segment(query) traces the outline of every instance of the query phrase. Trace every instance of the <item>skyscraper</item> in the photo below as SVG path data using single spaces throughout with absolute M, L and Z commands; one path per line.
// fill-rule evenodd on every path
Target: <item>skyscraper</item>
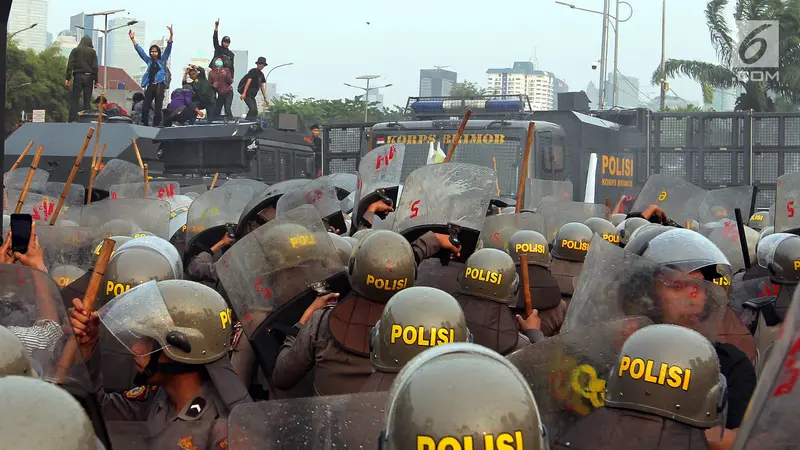
M 437 96 L 449 96 L 453 88 L 457 82 L 457 73 L 450 71 L 437 68 L 435 69 L 424 69 L 420 70 L 420 74 L 419 95 L 422 97 Z
M 626 76 L 618 72 L 617 79 L 617 94 L 618 98 L 614 98 L 613 79 L 613 73 L 609 72 L 607 75 L 606 86 L 606 91 L 604 96 L 607 107 L 616 106 L 626 108 L 637 108 L 642 102 L 640 92 L 640 82 L 638 78 Z
M 247 108 L 243 100 L 240 99 L 240 94 L 236 91 L 239 82 L 247 73 L 251 65 L 254 67 L 253 62 L 249 61 L 249 54 L 247 50 L 232 50 L 235 56 L 234 59 L 234 81 L 233 85 L 234 89 L 234 96 L 232 104 L 232 111 L 235 117 L 241 118 L 247 114 Z
M 48 0 L 14 0 L 11 5 L 10 16 L 8 22 L 8 32 L 13 33 L 28 28 L 34 23 L 38 25 L 32 29 L 24 31 L 13 37 L 21 49 L 32 49 L 38 52 L 42 51 L 47 47 L 48 9 Z
M 83 36 L 87 35 L 92 38 L 92 43 L 95 49 L 98 50 L 98 58 L 101 63 L 100 52 L 101 51 L 98 40 L 100 33 L 91 29 L 97 28 L 94 25 L 94 16 L 88 16 L 83 12 L 80 13 L 70 17 L 70 26 L 69 30 L 76 36 L 76 39 L 79 43 Z M 83 27 L 85 29 L 77 28 L 79 27 Z
M 487 70 L 488 92 L 497 95 L 527 95 L 533 110 L 552 110 L 555 105 L 555 92 L 557 85 L 558 80 L 552 72 L 536 70 L 532 62 L 518 62 L 513 63 L 512 68 L 491 68 Z
M 110 32 L 108 38 L 108 52 L 106 64 L 111 67 L 116 67 L 122 69 L 136 81 L 140 82 L 146 68 L 146 64 L 140 58 L 133 47 L 128 35 L 128 31 L 132 30 L 138 43 L 142 46 L 147 54 L 149 45 L 146 36 L 146 24 L 143 20 L 132 26 L 126 27 Z M 129 22 L 137 19 L 129 16 L 120 16 L 109 19 L 109 29 L 125 25 Z M 98 51 L 98 59 L 102 62 L 100 58 L 102 51 Z

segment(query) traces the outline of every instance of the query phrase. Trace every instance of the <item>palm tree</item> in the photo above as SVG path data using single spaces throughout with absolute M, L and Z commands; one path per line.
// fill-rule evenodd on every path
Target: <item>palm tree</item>
M 734 62 L 733 55 L 741 50 L 736 47 L 738 42 L 733 39 L 727 21 L 723 15 L 728 4 L 729 0 L 709 0 L 705 12 L 708 27 L 712 44 L 719 60 L 718 64 L 701 61 L 677 59 L 668 59 L 665 63 L 665 75 L 661 74 L 660 67 L 655 70 L 651 80 L 652 84 L 659 84 L 662 80 L 684 75 L 700 83 L 702 88 L 703 100 L 707 104 L 713 102 L 713 90 L 740 87 L 743 92 L 737 99 L 734 110 L 774 111 L 775 105 L 771 96 L 779 96 L 793 103 L 800 100 L 800 37 L 798 33 L 800 21 L 800 3 L 796 0 L 736 0 L 734 15 L 735 20 L 778 20 L 780 37 L 779 48 L 779 72 L 773 68 L 758 68 L 768 75 L 762 80 L 751 79 L 738 68 L 733 67 Z

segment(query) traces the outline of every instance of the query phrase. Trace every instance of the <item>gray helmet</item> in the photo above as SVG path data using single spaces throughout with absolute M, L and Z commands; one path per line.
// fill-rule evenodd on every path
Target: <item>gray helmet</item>
M 430 287 L 411 287 L 395 294 L 385 306 L 380 320 L 373 329 L 370 343 L 372 364 L 375 370 L 382 372 L 398 372 L 414 357 L 427 349 L 438 345 L 457 342 L 468 342 L 469 338 L 464 312 L 456 299 L 446 292 Z
M 617 227 L 620 237 L 620 245 L 624 246 L 627 245 L 628 241 L 634 232 L 639 228 L 650 223 L 650 222 L 640 217 L 632 217 L 626 219 L 621 223 Z
M 133 235 L 142 231 L 136 224 L 130 221 L 122 219 L 112 219 L 102 225 L 100 228 L 104 230 L 111 235 L 115 235 L 133 237 Z
M 59 287 L 63 287 L 67 286 L 85 274 L 87 271 L 72 265 L 59 265 L 59 266 L 52 268 L 49 272 L 52 278 L 55 280 Z
M 637 229 L 629 239 L 625 247 L 625 250 L 631 253 L 641 256 L 644 252 L 652 239 L 661 234 L 674 229 L 669 227 L 658 224 L 648 224 Z
M 513 234 L 508 242 L 508 247 L 507 251 L 517 265 L 520 264 L 520 255 L 527 255 L 528 264 L 549 268 L 551 261 L 547 240 L 541 233 L 530 230 L 520 230 Z
M 731 273 L 731 265 L 720 249 L 704 236 L 691 230 L 674 228 L 661 234 L 652 239 L 642 254 L 643 257 L 662 265 L 687 273 L 698 270 L 702 271 L 705 279 L 711 281 L 726 276 L 730 281 Z
M 109 237 L 115 242 L 113 252 L 112 250 L 112 255 L 124 244 L 133 239 L 132 237 L 124 236 L 119 236 L 117 235 Z M 103 244 L 103 240 L 96 245 L 93 254 L 92 269 L 95 266 L 97 259 L 100 255 L 101 249 Z
M 422 449 L 471 448 L 473 441 L 481 444 L 489 439 L 493 442 L 505 442 L 507 446 L 491 448 L 515 448 L 529 450 L 548 449 L 547 441 L 536 401 L 525 379 L 510 362 L 499 354 L 476 344 L 456 343 L 436 347 L 425 351 L 408 363 L 396 378 L 389 394 L 379 448 L 383 450 L 418 448 Z
M 774 228 L 773 226 L 769 226 L 764 228 L 759 232 L 759 235 L 758 240 L 756 245 L 757 251 L 763 239 L 770 235 L 774 234 Z
M 651 325 L 633 332 L 623 345 L 617 363 L 610 373 L 606 387 L 605 406 L 635 410 L 664 417 L 699 428 L 710 428 L 721 424 L 727 396 L 726 380 L 720 373 L 719 361 L 713 345 L 699 333 L 691 329 L 674 325 Z M 671 342 L 680 342 L 681 345 L 664 345 Z
M 620 242 L 620 235 L 615 225 L 611 222 L 605 219 L 598 217 L 592 217 L 585 220 L 583 223 L 591 229 L 593 233 L 597 234 L 607 241 L 618 245 Z
M 342 262 L 343 266 L 347 266 L 349 262 L 350 254 L 354 245 L 348 240 L 343 237 L 331 232 L 328 232 L 330 237 Z
M 508 303 L 517 297 L 519 285 L 519 279 L 514 262 L 508 254 L 496 249 L 484 248 L 473 253 L 467 260 L 457 279 L 457 288 L 459 292 L 503 303 Z
M 30 358 L 27 351 L 18 337 L 6 327 L 0 326 L 0 378 L 7 376 L 33 376 L 35 375 Z
M 181 259 L 175 248 L 167 241 L 157 237 L 146 237 L 138 239 L 134 239 L 117 248 L 109 260 L 98 297 L 98 306 L 104 305 L 108 301 L 132 288 L 151 280 L 169 280 L 182 278 L 183 272 Z M 147 245 L 151 240 L 164 245 L 156 246 Z
M 800 281 L 800 237 L 793 234 L 785 233 L 777 233 L 771 235 L 765 239 L 758 253 L 758 260 L 759 264 L 767 268 L 769 272 L 770 280 L 774 283 L 782 285 L 797 285 Z
M 363 297 L 374 302 L 385 303 L 398 291 L 414 285 L 416 274 L 416 265 L 414 252 L 409 242 L 400 234 L 386 230 L 376 230 L 363 238 L 351 253 L 348 268 L 349 277 L 352 288 Z
M 161 350 L 173 361 L 184 364 L 205 365 L 227 356 L 232 335 L 232 313 L 222 296 L 214 290 L 200 283 L 182 280 L 152 281 L 140 285 L 116 297 L 97 311 L 100 319 L 108 330 L 130 350 L 128 336 L 145 336 L 155 340 L 153 351 Z
M 748 226 L 758 231 L 760 231 L 765 228 L 769 227 L 771 223 L 771 218 L 769 213 L 760 211 L 754 213 L 749 219 Z
M 363 229 L 356 231 L 351 237 L 359 241 L 361 240 L 368 235 L 379 230 L 369 229 Z
M 594 234 L 590 228 L 582 223 L 572 222 L 564 225 L 559 229 L 555 237 L 551 252 L 553 258 L 563 260 L 578 262 L 583 262 L 589 249 L 590 243 Z
M 24 442 L 24 448 L 73 450 L 97 450 L 97 442 L 92 424 L 80 404 L 66 391 L 53 384 L 30 377 L 9 376 L 0 378 L 0 415 L 3 421 L 0 436 L 3 442 L 20 444 Z
M 610 218 L 610 222 L 616 227 L 626 219 L 627 215 L 623 213 L 615 213 L 617 214 L 612 214 Z

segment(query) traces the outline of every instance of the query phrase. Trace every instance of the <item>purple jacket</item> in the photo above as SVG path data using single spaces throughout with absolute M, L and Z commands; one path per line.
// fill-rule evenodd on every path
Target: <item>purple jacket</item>
M 187 86 L 185 86 L 180 89 L 173 91 L 171 95 L 171 100 L 169 104 L 167 109 L 171 111 L 179 110 L 183 108 L 192 104 L 192 100 L 193 92 L 191 88 Z

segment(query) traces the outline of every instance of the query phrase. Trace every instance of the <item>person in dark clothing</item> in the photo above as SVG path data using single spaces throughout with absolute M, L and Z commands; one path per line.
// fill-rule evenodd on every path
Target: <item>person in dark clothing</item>
M 234 76 L 234 61 L 235 55 L 229 48 L 231 40 L 229 36 L 223 36 L 221 46 L 218 37 L 219 18 L 217 19 L 213 35 L 214 55 L 209 66 L 213 70 L 215 62 L 218 58 L 221 58 L 223 62 L 223 66 L 230 70 L 231 76 Z
M 246 118 L 250 120 L 257 118 L 258 114 L 258 107 L 255 99 L 260 88 L 263 96 L 265 105 L 269 104 L 267 99 L 265 86 L 266 80 L 262 71 L 268 64 L 263 56 L 256 61 L 256 67 L 250 70 L 240 82 L 240 98 L 244 101 L 248 108 L 248 112 Z M 243 87 L 241 82 L 245 82 Z
M 214 119 L 221 116 L 223 105 L 226 113 L 225 120 L 227 121 L 233 118 L 232 108 L 231 110 L 233 95 L 233 89 L 232 85 L 233 81 L 232 71 L 224 66 L 223 58 L 217 58 L 214 62 L 215 67 L 211 70 L 210 81 L 212 86 L 217 95 L 216 102 L 213 113 L 211 115 Z
M 312 135 L 315 157 L 315 168 L 317 176 L 321 176 L 322 170 L 322 140 L 320 136 L 321 130 L 319 125 L 313 124 L 310 129 Z
M 77 120 L 78 112 L 78 103 L 82 92 L 83 96 L 83 110 L 88 110 L 90 106 L 92 91 L 93 87 L 98 87 L 98 61 L 97 54 L 92 44 L 92 40 L 90 36 L 83 36 L 78 46 L 71 51 L 69 56 L 66 73 L 66 86 L 72 88 L 70 95 L 69 122 L 73 122 Z
M 191 83 L 191 88 L 193 92 L 193 100 L 198 110 L 206 110 L 206 114 L 212 113 L 215 101 L 213 88 L 206 77 L 205 70 L 197 66 L 191 66 L 184 77 L 184 84 Z
M 152 45 L 149 49 L 149 56 L 144 51 L 141 46 L 136 43 L 133 30 L 129 31 L 129 36 L 137 52 L 142 60 L 147 64 L 147 68 L 143 76 L 141 85 L 145 90 L 145 97 L 142 109 L 142 124 L 147 126 L 149 121 L 149 114 L 151 102 L 155 99 L 153 126 L 157 126 L 161 123 L 163 102 L 166 88 L 167 88 L 167 73 L 166 64 L 169 59 L 171 53 L 173 40 L 173 30 L 172 26 L 167 26 L 170 34 L 167 46 L 162 55 L 161 49 L 156 45 Z
M 203 113 L 198 109 L 197 104 L 193 101 L 194 93 L 190 84 L 183 84 L 181 89 L 174 90 L 171 95 L 171 101 L 167 108 L 167 111 L 164 123 L 165 128 L 171 126 L 173 122 L 177 122 L 181 124 L 194 124 L 198 116 L 203 118 Z

